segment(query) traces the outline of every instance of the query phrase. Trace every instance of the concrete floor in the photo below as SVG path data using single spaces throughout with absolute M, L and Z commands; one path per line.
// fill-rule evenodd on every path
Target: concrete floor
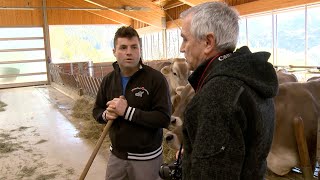
M 72 106 L 73 100 L 50 86 L 37 86 L 32 87 L 5 89 L 0 89 L 0 100 L 7 104 L 4 111 L 0 113 L 0 180 L 13 180 L 22 179 L 29 180 L 52 179 L 63 180 L 67 179 L 74 180 L 79 178 L 94 148 L 94 144 L 80 138 L 76 137 L 77 130 L 73 124 L 68 119 L 68 115 Z M 100 150 L 93 163 L 86 177 L 87 180 L 100 180 L 104 179 L 108 150 Z
M 74 100 L 63 94 L 50 86 L 36 86 L 32 87 L 5 89 L 0 89 L 0 100 L 7 104 L 4 111 L 0 113 L 0 180 L 75 180 L 79 178 L 94 148 L 95 143 L 76 137 L 78 132 L 74 123 L 75 121 L 71 116 L 71 110 Z M 86 180 L 103 180 L 104 178 L 107 160 L 109 151 L 106 149 L 100 148 L 99 152 L 96 157 L 86 177 Z M 303 180 L 301 174 L 291 173 L 283 177 L 271 175 L 266 175 L 266 180 Z

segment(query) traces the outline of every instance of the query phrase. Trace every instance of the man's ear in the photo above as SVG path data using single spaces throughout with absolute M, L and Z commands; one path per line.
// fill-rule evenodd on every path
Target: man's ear
M 205 53 L 209 53 L 213 51 L 215 48 L 216 44 L 215 40 L 214 33 L 210 32 L 212 33 L 209 33 L 207 34 L 205 39 L 206 43 Z
M 115 55 L 115 53 L 116 51 L 114 47 L 113 52 L 114 57 Z

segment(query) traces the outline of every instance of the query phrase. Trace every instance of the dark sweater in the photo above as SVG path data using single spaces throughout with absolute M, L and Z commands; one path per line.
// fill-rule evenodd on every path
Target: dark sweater
M 272 64 L 267 62 L 270 54 L 266 52 L 251 53 L 247 47 L 243 47 L 233 53 L 230 57 L 222 61 L 215 59 L 210 65 L 204 76 L 205 78 L 203 85 L 196 93 L 194 97 L 188 105 L 185 111 L 185 118 L 183 126 L 184 144 L 183 167 L 183 179 L 224 180 L 258 180 L 263 179 L 266 169 L 266 158 L 270 149 L 273 135 L 275 113 L 273 99 L 278 90 L 278 84 L 276 74 Z M 200 78 L 210 59 L 198 67 L 189 78 L 190 83 L 196 90 Z
M 109 135 L 112 145 L 111 152 L 119 158 L 123 159 L 142 160 L 147 160 L 155 158 L 162 154 L 162 141 L 163 135 L 162 128 L 167 127 L 170 121 L 171 107 L 170 97 L 168 88 L 168 84 L 164 76 L 160 72 L 142 64 L 136 73 L 132 75 L 127 84 L 124 95 L 128 103 L 128 106 L 123 117 L 121 116 L 115 119 L 109 131 Z M 97 95 L 95 105 L 93 111 L 93 115 L 96 120 L 101 123 L 107 123 L 103 120 L 102 115 L 106 108 L 106 103 L 114 98 L 118 98 L 122 93 L 122 87 L 120 71 L 118 64 L 114 63 L 114 71 L 113 71 L 104 77 Z

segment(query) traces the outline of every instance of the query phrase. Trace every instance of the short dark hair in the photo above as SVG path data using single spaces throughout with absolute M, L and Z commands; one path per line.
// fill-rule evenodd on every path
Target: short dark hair
M 140 44 L 140 39 L 139 35 L 135 29 L 130 26 L 123 26 L 119 28 L 116 32 L 114 38 L 114 49 L 116 46 L 116 42 L 118 38 L 127 38 L 132 39 L 130 38 L 137 37 L 138 39 Z

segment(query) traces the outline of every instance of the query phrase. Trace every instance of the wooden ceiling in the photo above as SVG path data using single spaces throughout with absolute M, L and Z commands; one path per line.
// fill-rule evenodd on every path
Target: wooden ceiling
M 32 21 L 37 21 L 36 15 L 40 15 L 44 5 L 48 13 L 48 20 L 49 24 L 119 24 L 130 25 L 138 29 L 148 27 L 159 29 L 169 28 L 179 23 L 179 13 L 193 6 L 210 0 L 0 0 L 0 16 L 4 17 L 0 19 L 0 26 L 10 24 L 10 20 L 5 20 L 4 15 L 9 14 L 17 16 L 18 12 L 30 15 L 27 17 L 36 19 Z M 235 7 L 240 13 L 242 15 L 260 12 L 306 4 L 320 2 L 320 0 L 237 0 L 218 0 L 220 1 L 224 1 L 228 4 Z M 29 8 L 34 10 L 34 14 L 24 8 Z M 18 15 L 21 17 L 24 15 Z

